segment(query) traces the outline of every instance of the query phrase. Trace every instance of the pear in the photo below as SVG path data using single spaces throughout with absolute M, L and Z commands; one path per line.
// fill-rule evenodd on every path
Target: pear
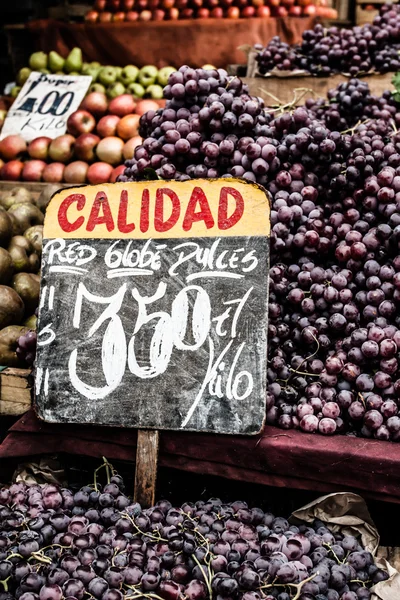
M 19 86 L 14 86 L 11 90 L 10 95 L 12 98 L 16 98 L 18 95 L 21 89 L 21 87 Z
M 100 69 L 99 67 L 93 66 L 89 64 L 85 69 L 82 69 L 82 75 L 91 76 L 92 78 L 92 82 L 95 82 L 97 79 Z
M 118 66 L 115 67 L 115 68 L 117 75 L 117 79 L 120 79 L 122 72 L 122 67 Z
M 40 71 L 40 69 L 44 69 L 47 68 L 48 58 L 47 54 L 43 52 L 34 52 L 30 57 L 29 62 L 29 66 L 32 70 L 36 71 Z
M 82 52 L 80 48 L 76 47 L 71 50 L 71 51 L 66 59 L 64 64 L 64 68 L 65 72 L 69 73 L 74 72 L 81 73 L 83 63 L 82 58 Z
M 130 84 L 135 82 L 139 72 L 139 68 L 133 65 L 128 65 L 122 69 L 122 72 L 119 77 L 119 80 L 126 86 Z
M 96 61 L 93 61 L 89 64 L 93 67 L 95 67 L 99 69 L 101 68 L 101 64 L 100 63 Z
M 89 92 L 100 92 L 105 94 L 106 92 L 106 87 L 99 83 L 95 83 L 91 85 L 89 89 Z
M 82 75 L 81 74 L 80 72 L 76 71 L 73 71 L 69 72 L 69 75 L 78 76 Z
M 49 54 L 48 61 L 48 67 L 52 73 L 56 73 L 58 71 L 63 71 L 65 60 L 65 59 L 56 52 L 52 50 Z
M 32 72 L 30 68 L 26 67 L 23 68 L 19 70 L 17 77 L 17 84 L 20 86 L 22 86 L 27 80 Z
M 46 74 L 50 74 L 50 72 L 47 68 L 43 68 L 39 70 L 40 73 L 48 75 Z

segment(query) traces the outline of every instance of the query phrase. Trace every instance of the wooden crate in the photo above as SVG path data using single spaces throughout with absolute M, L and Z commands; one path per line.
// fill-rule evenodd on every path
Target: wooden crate
M 0 416 L 17 416 L 21 415 L 31 408 L 33 395 L 33 378 L 31 369 L 7 368 L 0 373 Z

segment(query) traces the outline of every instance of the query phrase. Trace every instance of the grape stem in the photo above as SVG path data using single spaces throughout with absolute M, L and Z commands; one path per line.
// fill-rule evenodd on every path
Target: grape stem
M 345 561 L 341 561 L 338 557 L 337 555 L 329 543 L 324 543 L 323 546 L 327 547 L 334 557 L 338 564 L 344 564 Z
M 209 594 L 209 596 L 210 600 L 212 600 L 212 594 L 211 583 L 209 577 L 207 577 L 202 565 L 194 554 L 192 554 L 192 557 L 199 567 L 203 575 Z
M 301 592 L 302 587 L 308 582 L 314 579 L 318 574 L 318 572 L 317 572 L 302 581 L 298 584 L 290 583 L 283 584 L 273 583 L 262 586 L 259 588 L 260 590 L 268 588 L 277 587 L 291 587 L 296 589 L 297 590 L 295 596 L 290 600 L 297 600 L 300 598 Z
M 159 536 L 157 537 L 150 533 L 141 531 L 134 521 L 131 516 L 127 513 L 120 512 L 119 514 L 123 517 L 128 519 L 132 524 L 135 528 L 137 532 L 144 536 L 146 536 L 155 541 L 158 542 L 162 541 L 167 542 L 168 540 Z

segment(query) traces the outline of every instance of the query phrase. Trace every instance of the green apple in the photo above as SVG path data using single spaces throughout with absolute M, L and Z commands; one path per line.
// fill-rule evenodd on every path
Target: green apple
M 17 84 L 21 86 L 26 82 L 32 72 L 30 68 L 26 67 L 23 68 L 19 70 L 17 77 Z
M 115 83 L 117 77 L 117 73 L 115 69 L 115 67 L 110 66 L 106 66 L 101 68 L 97 78 L 98 81 L 105 86 L 110 86 L 114 83 Z
M 98 62 L 97 61 L 93 61 L 89 64 L 93 67 L 97 67 L 96 68 L 100 69 L 102 65 Z
M 125 93 L 125 86 L 120 82 L 116 82 L 107 88 L 107 96 L 111 99 L 115 98 Z
M 93 83 L 89 88 L 89 92 L 100 92 L 105 94 L 106 92 L 106 87 L 99 83 Z
M 118 79 L 125 85 L 128 85 L 135 82 L 139 72 L 139 68 L 133 65 L 128 65 L 122 69 L 122 72 Z
M 137 98 L 141 98 L 143 97 L 145 93 L 145 89 L 144 88 L 141 84 L 137 83 L 132 83 L 128 85 L 127 89 L 133 96 Z
M 49 54 L 48 61 L 48 67 L 50 71 L 54 73 L 58 71 L 63 71 L 65 60 L 65 59 L 56 52 L 52 50 Z
M 163 86 L 163 87 L 167 85 L 169 76 L 174 72 L 177 70 L 173 67 L 168 66 L 161 68 L 158 72 L 157 81 L 159 85 Z
M 30 68 L 35 71 L 39 71 L 43 69 L 47 68 L 48 61 L 48 57 L 46 53 L 42 52 L 35 52 L 30 56 L 29 63 Z
M 12 96 L 10 97 L 16 98 L 18 95 L 21 89 L 21 87 L 19 86 L 14 86 L 11 90 L 10 95 Z
M 119 80 L 121 76 L 123 68 L 119 66 L 116 66 L 115 68 L 117 75 L 117 79 Z
M 146 95 L 147 97 L 151 97 L 153 99 L 162 99 L 163 97 L 163 89 L 160 85 L 155 84 L 148 86 L 146 89 Z
M 140 69 L 138 76 L 138 82 L 145 88 L 155 83 L 157 77 L 158 71 L 156 67 L 152 65 L 146 65 Z
M 100 68 L 94 66 L 89 65 L 87 68 L 82 70 L 82 75 L 91 76 L 92 78 L 92 82 L 96 82 L 97 78 L 99 74 Z
M 82 52 L 80 48 L 76 47 L 71 50 L 71 51 L 65 61 L 64 65 L 64 69 L 66 73 L 76 72 L 81 73 L 83 63 L 82 58 Z

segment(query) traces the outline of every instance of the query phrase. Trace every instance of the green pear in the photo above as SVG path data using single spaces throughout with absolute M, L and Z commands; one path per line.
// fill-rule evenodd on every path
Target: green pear
M 48 69 L 44 68 L 43 68 L 39 70 L 40 73 L 48 75 L 46 74 L 50 74 L 50 71 Z
M 19 86 L 14 86 L 11 90 L 10 95 L 12 96 L 10 97 L 16 98 L 18 95 L 21 89 L 21 87 Z
M 97 78 L 98 81 L 105 86 L 110 86 L 114 83 L 115 83 L 117 77 L 117 73 L 115 69 L 115 67 L 110 66 L 106 66 L 101 68 Z
M 30 68 L 26 67 L 23 68 L 19 70 L 17 77 L 17 84 L 21 86 L 26 82 L 32 72 Z
M 47 54 L 43 52 L 34 52 L 30 57 L 29 62 L 29 66 L 32 70 L 37 71 L 41 69 L 47 68 L 48 58 Z
M 122 72 L 118 79 L 125 85 L 128 85 L 135 82 L 139 72 L 139 70 L 136 66 L 132 65 L 128 65 L 122 69 Z
M 61 55 L 54 51 L 49 52 L 48 63 L 48 67 L 50 71 L 54 73 L 58 71 L 63 71 L 65 60 Z
M 89 92 L 100 92 L 105 94 L 106 92 L 106 87 L 99 83 L 95 83 L 91 85 L 89 89 Z
M 169 77 L 172 73 L 176 71 L 177 70 L 173 67 L 167 66 L 162 68 L 158 71 L 157 80 L 158 84 L 164 87 L 165 86 L 167 85 Z
M 82 68 L 82 73 L 84 73 L 84 72 L 90 65 L 90 63 L 84 62 L 83 61 Z
M 140 69 L 138 76 L 138 82 L 146 88 L 150 85 L 154 84 L 156 80 L 158 72 L 157 68 L 152 65 L 146 65 Z
M 98 62 L 97 61 L 93 61 L 89 64 L 93 67 L 97 67 L 96 68 L 100 69 L 102 65 Z
M 82 58 L 82 52 L 80 48 L 76 47 L 71 50 L 71 51 L 65 61 L 64 65 L 64 69 L 66 73 L 76 72 L 81 73 L 83 63 Z
M 122 67 L 118 66 L 115 67 L 115 68 L 117 75 L 117 79 L 120 79 L 122 72 Z
M 147 97 L 151 97 L 153 99 L 162 99 L 163 97 L 163 89 L 160 85 L 154 84 L 149 86 L 148 86 L 146 90 L 146 95 Z
M 143 97 L 145 93 L 145 89 L 144 88 L 141 84 L 136 83 L 133 83 L 129 84 L 127 89 L 133 96 L 137 98 L 141 98 Z
M 92 81 L 93 83 L 96 82 L 100 70 L 98 67 L 94 67 L 90 65 L 84 70 L 82 70 L 82 75 L 90 76 L 92 77 Z
M 125 93 L 125 86 L 120 82 L 115 82 L 115 83 L 108 87 L 106 92 L 108 97 L 111 99 L 115 98 Z
M 81 74 L 80 72 L 76 71 L 72 71 L 68 74 L 71 75 L 76 76 L 80 76 Z

